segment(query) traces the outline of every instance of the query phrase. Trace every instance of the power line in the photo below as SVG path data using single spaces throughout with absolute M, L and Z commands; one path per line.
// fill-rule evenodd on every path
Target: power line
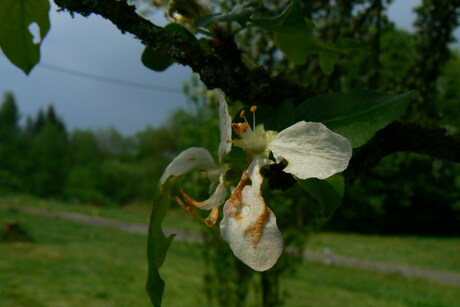
M 113 84 L 131 87 L 160 92 L 166 92 L 178 94 L 182 94 L 182 91 L 180 89 L 171 87 L 158 85 L 154 84 L 144 83 L 126 80 L 95 74 L 63 67 L 57 65 L 40 62 L 38 66 L 45 69 L 69 75 L 92 80 Z

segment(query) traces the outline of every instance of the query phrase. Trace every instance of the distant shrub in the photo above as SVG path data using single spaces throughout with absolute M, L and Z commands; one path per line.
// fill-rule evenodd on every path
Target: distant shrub
M 3 222 L 2 229 L 0 235 L 0 242 L 33 242 L 35 241 L 27 229 L 23 225 L 20 221 L 7 221 Z

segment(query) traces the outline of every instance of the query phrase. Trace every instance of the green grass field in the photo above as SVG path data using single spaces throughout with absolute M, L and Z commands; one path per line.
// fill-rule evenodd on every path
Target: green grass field
M 320 252 L 327 250 L 335 254 L 354 257 L 358 257 L 362 259 L 405 265 L 421 268 L 460 273 L 460 251 L 460 238 L 440 238 L 405 236 L 377 236 L 353 234 L 324 233 L 308 234 L 307 249 Z M 74 205 L 57 201 L 45 201 L 30 197 L 20 196 L 3 197 L 0 200 L 0 205 L 6 205 L 19 207 L 23 206 L 60 211 L 67 211 L 122 220 L 130 222 L 148 223 L 150 211 L 149 205 L 132 205 L 119 208 L 109 208 L 80 205 Z M 198 233 L 207 228 L 193 217 L 178 209 L 172 209 L 168 214 L 164 222 L 164 226 L 176 229 Z
M 31 243 L 18 242 L 12 243 L 0 243 L 0 306 L 150 306 L 144 287 L 146 277 L 145 236 L 125 233 L 113 229 L 91 226 L 44 217 L 35 216 L 11 210 L 0 210 L 0 223 L 17 220 L 36 241 Z M 296 275 L 285 279 L 282 286 L 290 292 L 285 306 L 460 306 L 460 287 L 443 285 L 421 279 L 407 278 L 394 274 L 379 273 L 358 269 L 330 266 L 307 262 L 301 265 Z M 460 239 L 384 237 L 337 234 L 322 234 L 310 237 L 308 248 L 315 250 L 329 249 L 338 254 L 454 272 L 459 272 L 459 247 Z M 163 306 L 205 306 L 206 299 L 202 286 L 204 266 L 199 245 L 175 241 L 172 245 L 162 272 L 167 284 Z M 133 207 L 123 210 L 98 208 L 97 215 L 140 222 L 146 218 L 143 209 Z M 60 203 L 39 202 L 34 204 L 24 202 L 19 205 L 50 207 L 61 210 L 66 209 L 94 215 L 95 208 L 70 206 Z M 177 228 L 194 220 L 181 223 L 186 218 L 174 210 L 167 222 Z M 1 200 L 0 204 L 8 204 L 9 200 Z

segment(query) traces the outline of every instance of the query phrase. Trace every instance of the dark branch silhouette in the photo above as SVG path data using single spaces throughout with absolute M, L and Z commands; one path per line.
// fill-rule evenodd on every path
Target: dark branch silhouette
M 442 128 L 434 128 L 424 127 L 418 124 L 412 123 L 403 123 L 396 121 L 376 133 L 372 140 L 362 147 L 354 150 L 352 158 L 349 166 L 345 172 L 346 177 L 352 180 L 358 175 L 373 167 L 384 157 L 390 154 L 398 152 L 411 152 L 428 155 L 433 157 L 450 161 L 460 163 L 460 137 L 450 136 L 446 134 L 446 130 Z

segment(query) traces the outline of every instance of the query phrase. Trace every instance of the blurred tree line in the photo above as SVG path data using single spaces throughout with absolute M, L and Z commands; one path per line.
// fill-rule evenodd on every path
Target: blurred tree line
M 82 130 L 68 131 L 64 122 L 56 113 L 52 105 L 45 110 L 39 110 L 35 117 L 28 117 L 24 125 L 20 125 L 20 114 L 13 93 L 5 93 L 0 109 L 0 193 L 26 193 L 40 197 L 62 199 L 76 203 L 92 204 L 98 206 L 119 206 L 136 202 L 149 204 L 158 193 L 158 181 L 166 166 L 177 153 L 186 148 L 194 146 L 212 146 L 219 137 L 219 127 L 216 110 L 208 107 L 202 95 L 194 94 L 195 89 L 201 93 L 196 78 L 191 80 L 187 89 L 191 103 L 190 110 L 177 110 L 158 128 L 148 127 L 132 136 L 124 136 L 114 128 L 96 131 Z
M 176 143 L 171 130 L 165 127 L 157 129 L 147 128 L 133 137 L 125 137 L 113 128 L 99 131 L 79 130 L 68 132 L 64 123 L 50 105 L 46 111 L 40 110 L 34 118 L 28 118 L 23 128 L 19 123 L 19 112 L 13 95 L 9 93 L 4 96 L 0 111 L 0 189 L 2 193 L 25 193 L 48 198 L 60 198 L 79 203 L 87 203 L 101 206 L 120 205 L 137 201 L 146 202 L 152 200 L 156 187 L 156 180 L 173 153 L 176 152 Z

